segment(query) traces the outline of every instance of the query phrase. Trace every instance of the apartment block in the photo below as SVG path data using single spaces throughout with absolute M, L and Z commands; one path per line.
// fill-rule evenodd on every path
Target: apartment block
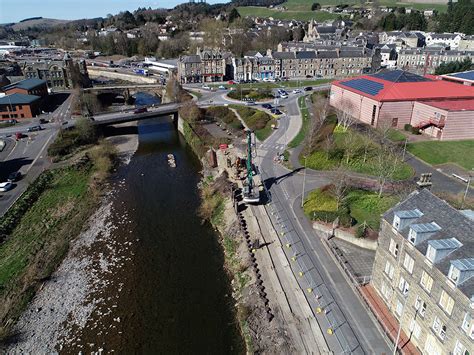
M 448 354 L 459 355 L 469 355 L 474 348 L 474 210 L 459 211 L 427 190 L 413 192 L 405 201 L 400 203 L 383 215 L 371 283 L 388 309 L 401 324 L 401 329 L 413 345 L 423 354 L 436 355 Z

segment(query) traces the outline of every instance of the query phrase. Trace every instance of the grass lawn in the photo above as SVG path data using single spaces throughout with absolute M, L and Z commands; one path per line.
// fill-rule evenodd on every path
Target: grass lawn
M 396 196 L 384 195 L 379 199 L 377 193 L 369 191 L 356 189 L 351 190 L 347 193 L 343 202 L 343 206 L 340 206 L 338 212 L 336 200 L 328 187 L 325 187 L 311 191 L 304 203 L 304 210 L 306 215 L 312 219 L 321 220 L 327 222 L 332 222 L 338 215 L 341 221 L 347 222 L 346 226 L 363 224 L 365 222 L 372 230 L 378 230 L 380 225 L 380 215 L 396 204 L 399 200 Z
M 325 125 L 319 132 L 317 147 L 314 152 L 307 157 L 307 167 L 317 170 L 330 170 L 335 169 L 341 165 L 347 169 L 354 172 L 375 176 L 377 175 L 377 155 L 381 148 L 379 144 L 373 141 L 368 141 L 368 137 L 359 132 L 352 130 L 347 132 L 335 131 L 336 122 L 334 118 L 326 121 Z M 413 170 L 408 164 L 399 162 L 393 176 L 393 180 L 403 180 L 409 178 L 413 175 Z M 355 147 L 347 162 L 346 140 L 348 133 L 352 135 L 350 146 Z M 300 162 L 304 166 L 304 158 L 300 155 Z M 328 146 L 328 137 L 332 135 L 329 139 L 330 142 Z
M 462 141 L 447 141 L 443 142 L 437 141 L 430 141 L 411 143 L 407 145 L 408 151 L 428 163 L 433 165 L 437 165 L 447 163 L 454 163 L 468 170 L 474 169 L 474 140 L 464 140 Z
M 306 106 L 306 99 L 305 101 L 306 96 L 303 96 L 298 98 L 298 104 L 301 111 L 302 117 L 302 126 L 299 132 L 298 133 L 288 145 L 289 148 L 294 148 L 300 145 L 303 141 L 305 137 L 307 132 L 310 119 L 309 111 L 307 107 Z
M 402 142 L 406 140 L 406 136 L 398 130 L 394 129 L 390 129 L 388 132 L 388 139 L 389 139 L 394 142 Z
M 259 88 L 253 89 L 240 87 L 235 90 L 229 91 L 227 96 L 235 100 L 250 99 L 256 101 L 266 101 L 275 98 L 270 88 Z
M 230 105 L 230 107 L 234 108 L 239 114 L 249 128 L 254 131 L 257 138 L 261 141 L 263 141 L 271 135 L 272 131 L 271 125 L 276 124 L 276 120 L 271 116 L 265 112 L 251 108 L 246 106 L 238 105 Z
M 77 235 L 83 227 L 85 221 L 93 210 L 93 206 L 96 195 L 89 190 L 89 183 L 93 168 L 78 169 L 74 168 L 55 169 L 51 174 L 51 179 L 46 188 L 21 218 L 4 243 L 0 245 L 0 325 L 0 337 L 4 336 L 7 331 L 4 327 L 6 318 L 15 318 L 19 315 L 33 295 L 42 280 L 50 275 L 62 259 L 68 249 L 70 239 Z M 3 227 L 10 221 L 12 216 L 10 210 L 6 215 Z M 21 199 L 15 204 L 22 203 Z

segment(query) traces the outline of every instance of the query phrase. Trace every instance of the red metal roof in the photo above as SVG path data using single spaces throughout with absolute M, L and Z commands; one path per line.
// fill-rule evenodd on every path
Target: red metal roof
M 392 82 L 368 75 L 336 81 L 333 82 L 334 85 L 370 98 L 380 101 L 412 101 L 436 99 L 474 99 L 474 86 L 465 86 L 450 82 L 441 80 L 426 81 L 420 82 Z M 365 79 L 383 84 L 384 88 L 375 95 L 371 95 L 353 88 L 343 85 L 345 81 L 353 80 L 354 79 Z
M 449 111 L 464 111 L 462 110 L 470 111 L 474 111 L 474 99 L 469 99 L 465 100 L 453 100 L 431 101 L 427 101 L 421 102 L 421 103 Z

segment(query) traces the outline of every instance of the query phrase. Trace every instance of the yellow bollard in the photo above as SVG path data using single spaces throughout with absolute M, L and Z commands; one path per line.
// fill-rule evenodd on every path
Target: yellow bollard
M 296 257 L 294 255 L 292 258 L 291 256 L 291 259 L 294 263 L 296 261 Z
M 332 328 L 328 328 L 327 331 L 328 334 L 331 335 L 333 334 L 333 332 Z
M 286 245 L 287 248 L 290 248 L 291 246 L 290 242 L 289 244 L 288 242 Z
M 256 249 L 252 249 L 251 252 L 254 253 L 256 252 Z
M 307 291 L 308 293 L 312 293 L 313 291 L 313 289 L 312 288 L 308 288 Z
M 282 232 L 280 233 L 282 237 L 283 236 L 285 235 L 285 232 Z
M 305 274 L 301 271 L 299 273 L 300 278 L 301 277 Z
M 322 312 L 322 311 L 321 307 L 317 307 L 316 309 L 316 313 L 318 314 Z

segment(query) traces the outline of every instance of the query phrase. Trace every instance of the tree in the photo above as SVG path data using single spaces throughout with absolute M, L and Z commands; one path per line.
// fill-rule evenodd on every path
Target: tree
M 204 32 L 203 41 L 205 46 L 211 48 L 220 48 L 223 44 L 223 39 L 225 28 L 224 23 L 221 21 L 213 19 L 206 19 L 201 22 L 200 29 Z
M 317 143 L 318 134 L 327 118 L 327 116 L 329 109 L 329 103 L 327 98 L 318 95 L 312 105 L 311 110 L 313 114 L 309 116 L 309 123 L 308 132 L 305 138 L 305 148 L 308 153 L 312 153 Z
M 80 99 L 82 104 L 82 110 L 83 114 L 90 115 L 92 115 L 98 112 L 102 109 L 102 106 L 98 99 L 96 95 L 91 93 L 83 93 Z
M 350 164 L 350 160 L 353 156 L 359 149 L 360 148 L 359 139 L 358 135 L 353 130 L 349 129 L 347 129 L 343 135 L 343 140 L 344 152 L 346 159 L 346 165 Z
M 75 128 L 78 134 L 78 139 L 84 144 L 95 142 L 97 138 L 97 133 L 96 128 L 92 123 L 90 119 L 84 118 L 80 118 L 76 120 Z
M 336 209 L 339 210 L 339 208 L 342 204 L 347 196 L 347 192 L 350 187 L 348 183 L 348 176 L 347 172 L 344 168 L 340 167 L 336 170 L 331 186 L 329 190 L 331 194 L 336 200 Z
M 381 197 L 383 193 L 386 184 L 388 180 L 392 179 L 400 164 L 402 160 L 396 149 L 397 148 L 390 144 L 382 144 L 379 149 L 376 157 L 375 164 L 375 169 L 377 173 L 377 177 L 379 188 L 378 196 Z
M 168 79 L 165 90 L 166 94 L 166 100 L 169 102 L 180 102 L 182 98 L 182 96 L 181 98 L 182 88 L 175 75 L 173 75 Z
M 187 101 L 179 110 L 179 115 L 185 120 L 190 123 L 194 123 L 202 119 L 203 118 L 203 114 L 200 108 L 192 101 Z
M 311 11 L 316 11 L 321 9 L 321 5 L 320 4 L 316 2 L 317 3 L 313 3 L 311 6 Z
M 356 118 L 352 116 L 351 111 L 352 113 L 353 106 L 351 102 L 349 101 L 342 101 L 340 106 L 341 108 L 336 110 L 336 114 L 338 123 L 339 126 L 343 127 L 344 130 L 346 130 L 350 127 L 356 122 Z
M 235 7 L 230 11 L 229 16 L 229 23 L 233 23 L 235 20 L 240 18 L 241 17 L 239 13 Z
M 463 61 L 456 61 L 445 63 L 441 63 L 435 70 L 435 74 L 440 75 L 451 73 L 466 71 L 470 70 L 474 68 L 474 65 L 469 57 L 465 57 Z

